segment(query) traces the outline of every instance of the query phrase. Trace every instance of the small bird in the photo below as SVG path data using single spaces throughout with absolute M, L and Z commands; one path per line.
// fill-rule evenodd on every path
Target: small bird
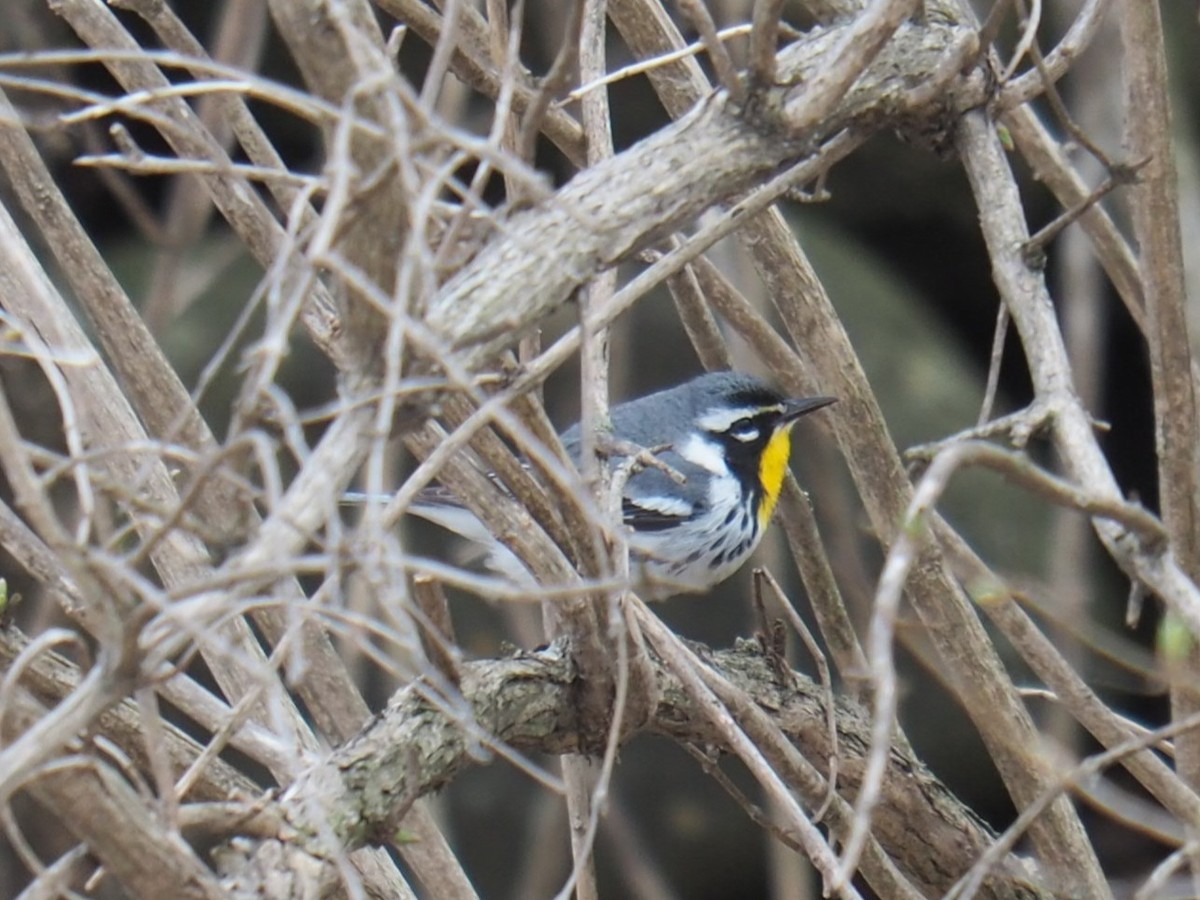
M 683 478 L 682 484 L 661 468 L 643 466 L 629 477 L 623 491 L 623 521 L 629 528 L 630 570 L 637 587 L 654 600 L 680 593 L 705 591 L 731 576 L 746 560 L 760 542 L 780 494 L 791 451 L 791 428 L 798 418 L 836 402 L 832 397 L 788 398 L 756 377 L 734 372 L 718 372 L 699 376 L 677 386 L 611 407 L 612 442 L 651 450 L 667 446 L 655 456 Z M 422 493 L 409 511 L 483 546 L 489 553 L 488 566 L 512 578 L 524 568 L 448 490 L 436 487 Z M 580 457 L 582 435 L 577 424 L 561 434 L 564 447 L 577 463 Z

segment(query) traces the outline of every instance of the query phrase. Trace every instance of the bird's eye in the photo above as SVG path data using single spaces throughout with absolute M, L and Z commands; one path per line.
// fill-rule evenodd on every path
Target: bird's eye
M 739 441 L 746 442 L 750 442 L 755 440 L 760 436 L 760 431 L 751 418 L 743 418 L 734 422 L 728 429 L 728 434 Z

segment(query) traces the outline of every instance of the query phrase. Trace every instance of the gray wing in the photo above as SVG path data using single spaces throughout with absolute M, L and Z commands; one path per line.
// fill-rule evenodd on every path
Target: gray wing
M 707 500 L 703 487 L 702 470 L 671 451 L 667 451 L 658 455 L 660 459 L 685 478 L 684 483 L 678 483 L 667 473 L 655 468 L 646 468 L 631 476 L 625 488 L 623 500 L 623 515 L 625 523 L 638 531 L 656 531 L 671 528 L 697 517 L 705 511 Z
M 703 471 L 671 450 L 658 453 L 658 458 L 684 477 L 685 481 L 680 485 L 666 473 L 656 468 L 644 468 L 631 476 L 625 487 L 622 506 L 624 523 L 641 533 L 668 529 L 690 520 L 702 513 L 706 505 Z M 636 413 L 637 407 L 643 403 L 639 399 L 613 409 L 616 428 L 621 435 L 636 443 L 652 441 L 652 433 L 661 437 L 662 433 L 676 434 L 680 432 L 680 422 L 656 421 L 655 417 Z M 581 442 L 579 426 L 575 425 L 563 432 L 562 440 L 570 456 L 578 462 Z M 615 458 L 609 462 L 615 466 L 622 462 L 624 458 Z M 680 411 L 674 411 L 673 416 L 683 421 Z
M 703 513 L 706 502 L 701 469 L 670 450 L 658 454 L 658 458 L 686 478 L 681 485 L 660 469 L 645 468 L 632 475 L 626 484 L 622 504 L 622 512 L 624 523 L 637 531 L 647 532 L 670 529 Z M 435 483 L 419 492 L 413 506 L 413 513 L 437 520 L 430 512 L 438 509 L 449 510 L 463 508 L 451 490 Z M 579 444 L 578 427 L 574 426 L 563 434 L 564 445 L 573 459 L 578 462 Z M 502 490 L 505 486 L 490 472 L 489 476 Z M 615 458 L 612 463 L 619 466 L 623 458 Z

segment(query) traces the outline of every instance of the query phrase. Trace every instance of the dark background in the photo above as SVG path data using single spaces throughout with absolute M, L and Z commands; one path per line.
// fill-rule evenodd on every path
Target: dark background
M 998 303 L 966 180 L 957 164 L 883 134 L 832 171 L 826 203 L 787 205 L 793 224 L 844 321 L 901 448 L 943 437 L 973 424 L 983 395 Z M 755 897 L 767 891 L 766 842 L 760 831 L 681 749 L 665 741 L 643 737 L 622 751 L 609 823 L 655 858 L 681 898 Z M 1144 344 L 1114 293 L 1103 283 L 1074 314 L 1093 316 L 1101 325 L 1101 339 L 1087 349 L 1098 378 L 1090 409 L 1112 427 L 1102 440 L 1124 489 L 1154 508 L 1156 495 L 1152 409 Z M 464 776 L 442 796 L 452 838 L 484 897 L 519 896 L 520 873 L 539 841 L 538 823 L 555 815 L 525 777 L 497 764 Z M 1013 811 L 968 721 L 939 684 L 936 661 L 914 639 L 902 655 L 903 723 L 918 752 L 961 797 L 997 828 L 1005 827 Z M 1039 616 L 1055 619 L 1051 572 L 1057 548 L 1051 512 L 992 477 L 969 474 L 957 479 L 944 508 L 991 563 L 1018 582 L 1038 586 Z M 180 272 L 200 293 L 188 312 L 162 329 L 162 340 L 189 383 L 193 383 L 263 275 L 216 218 L 201 240 L 179 252 Z M 1147 724 L 1162 722 L 1167 708 L 1154 680 L 1137 671 L 1150 659 L 1158 613 L 1152 602 L 1135 631 L 1121 625 L 1128 586 L 1095 547 L 1088 559 L 1089 617 L 1109 633 L 1132 670 L 1089 650 L 1086 628 L 1058 628 L 1054 634 L 1084 655 L 1083 673 L 1116 708 Z M 880 557 L 835 449 L 819 425 L 805 421 L 796 429 L 796 470 L 808 486 L 853 614 L 865 623 Z M 134 297 L 146 294 L 160 248 L 94 172 L 74 168 L 70 159 L 108 138 L 97 128 L 41 135 L 76 208 Z M 614 400 L 676 383 L 701 370 L 664 293 L 644 301 L 614 329 Z M 708 596 L 676 599 L 659 608 L 669 624 L 688 637 L 719 646 L 754 631 L 748 568 Z M 1165 2 L 1184 180 L 1192 175 L 1200 65 L 1190 49 L 1198 35 L 1191 4 Z M 638 77 L 617 84 L 611 97 L 618 144 L 625 147 L 666 121 L 647 81 Z M 454 597 L 456 622 L 463 645 L 479 654 L 498 653 L 514 636 L 510 614 L 467 597 Z M 1106 866 L 1114 876 L 1143 872 L 1166 852 L 1161 844 L 1089 815 Z M 25 364 L 0 361 L 0 375 L 30 437 L 55 443 L 54 419 L 37 428 L 49 405 L 45 386 Z M 300 409 L 316 407 L 334 397 L 333 370 L 300 339 L 282 379 Z M 11 31 L 0 30 L 0 50 L 73 45 L 72 38 L 36 3 L 17 3 Z M 261 116 L 287 160 L 302 171 L 319 168 L 322 148 L 311 128 L 265 107 Z M 999 413 L 1018 409 L 1031 398 L 1020 347 L 1011 333 L 1003 357 Z M 527 21 L 525 62 L 543 72 L 562 31 L 555 16 L 540 13 Z M 568 425 L 579 407 L 575 372 L 565 370 L 548 384 L 547 402 L 556 423 Z M 1082 107 L 1115 57 L 1094 52 L 1082 62 L 1094 74 L 1068 76 L 1061 85 L 1067 101 Z M 227 419 L 237 375 L 228 366 L 206 395 L 205 410 L 219 430 Z M 1030 226 L 1035 229 L 1059 213 L 1048 192 L 1022 173 Z M 782 545 L 767 541 L 761 553 L 804 611 L 803 595 Z M 273 33 L 265 42 L 262 73 L 298 85 L 285 49 Z M 164 178 L 122 179 L 151 212 L 162 212 L 170 186 Z M 749 296 L 767 302 L 733 244 L 714 254 Z M 199 0 L 173 3 L 201 39 L 210 30 L 213 4 Z M 623 895 L 610 836 L 600 841 L 601 880 L 607 896 Z M 418 79 L 429 52 L 413 34 L 404 43 L 402 69 Z M 96 90 L 115 90 L 99 68 L 76 66 L 66 74 Z M 1119 110 L 1109 110 L 1114 120 L 1093 135 L 1119 160 Z M 433 530 L 415 525 L 410 538 L 433 552 L 453 552 Z M 1052 290 L 1064 282 L 1060 245 L 1051 246 L 1047 265 Z M 543 147 L 540 162 L 561 182 L 571 174 L 553 151 Z M 481 133 L 489 127 L 488 105 L 477 98 L 469 102 Z M 546 343 L 572 322 L 566 312 L 546 326 Z M 49 110 L 53 104 L 33 93 L 19 96 L 31 110 Z M 768 376 L 734 341 L 742 366 Z M 612 42 L 610 68 L 624 63 L 624 47 Z M 158 139 L 135 126 L 135 135 L 152 151 Z M 1052 453 L 1034 441 L 1034 455 L 1052 464 Z M 381 705 L 391 687 L 380 683 L 371 693 Z M 795 657 L 797 668 L 814 671 L 802 650 Z M 1092 747 L 1068 731 L 1078 753 Z M 1018 681 L 1033 683 L 1014 659 Z M 1120 217 L 1119 195 L 1108 206 Z

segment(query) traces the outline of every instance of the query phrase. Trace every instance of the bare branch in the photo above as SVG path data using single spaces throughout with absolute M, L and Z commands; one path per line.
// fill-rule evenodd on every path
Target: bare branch
M 802 42 L 804 54 L 793 44 L 780 80 L 798 87 L 773 87 L 767 106 L 784 110 L 791 133 L 784 140 L 776 131 L 765 135 L 748 128 L 721 94 L 696 108 L 689 116 L 649 137 L 635 147 L 579 174 L 549 203 L 514 217 L 506 227 L 506 236 L 489 245 L 430 301 L 428 323 L 450 345 L 462 348 L 462 362 L 467 368 L 487 358 L 561 303 L 581 283 L 712 204 L 742 191 L 765 172 L 779 167 L 854 121 L 869 122 L 872 105 L 902 103 L 911 82 L 901 84 L 890 64 L 874 70 L 833 108 L 832 86 L 820 74 L 833 55 L 862 37 L 834 28 Z M 889 52 L 889 60 L 902 60 L 915 71 L 931 71 L 957 35 L 953 29 L 909 27 L 898 32 Z M 814 118 L 807 126 L 797 124 L 807 117 Z
M 780 20 L 783 10 L 783 0 L 756 0 L 753 12 L 750 53 L 752 82 L 757 85 L 769 85 L 774 83 L 776 74 L 775 61 Z
M 52 810 L 77 839 L 91 847 L 107 869 L 133 896 L 175 896 L 187 898 L 219 898 L 225 896 L 211 870 L 179 840 L 165 831 L 142 799 L 124 778 L 103 762 L 80 756 L 70 756 L 42 769 L 26 786 L 37 801 Z M 20 688 L 9 696 L 5 719 L 6 731 L 34 735 L 34 723 L 50 718 L 49 712 Z
M 430 705 L 417 685 L 394 696 L 387 713 L 356 739 L 302 777 L 287 808 L 295 825 L 307 816 L 298 798 L 318 797 L 343 839 L 356 843 L 388 834 L 407 799 L 437 788 L 475 760 L 470 753 L 472 738 L 459 721 L 447 718 Z M 474 721 L 495 739 L 520 750 L 569 753 L 597 739 L 580 734 L 572 696 L 574 674 L 560 645 L 535 653 L 523 653 L 509 659 L 465 664 L 463 671 L 464 696 L 474 710 Z M 876 833 L 887 851 L 922 890 L 947 890 L 947 873 L 960 864 L 962 873 L 991 838 L 984 826 L 962 809 L 907 750 L 898 745 L 891 752 L 901 760 L 897 773 L 885 781 L 886 800 L 879 813 Z M 756 645 L 705 655 L 705 661 L 765 709 L 775 710 L 773 717 L 802 754 L 822 768 L 830 751 L 821 687 L 795 672 L 781 685 Z M 678 739 L 725 746 L 727 738 L 694 709 L 695 699 L 663 663 L 654 663 L 662 696 L 650 728 Z M 861 710 L 842 700 L 836 714 L 842 757 L 838 793 L 852 798 L 859 788 L 868 723 Z M 1011 876 L 1028 888 L 1027 876 L 1013 860 L 1011 872 L 995 881 L 992 896 L 1006 896 L 1004 882 Z M 944 856 L 930 866 L 929 845 L 961 847 L 958 864 Z M 957 835 L 949 844 L 943 844 L 937 835 Z M 821 798 L 826 786 L 823 779 L 813 801 Z M 375 803 L 391 795 L 397 803 Z M 940 798 L 936 805 L 927 804 L 932 795 Z
M 1003 87 L 997 104 L 998 110 L 1012 110 L 1028 102 L 1045 89 L 1048 77 L 1053 83 L 1066 74 L 1075 58 L 1089 46 L 1113 0 L 1088 0 L 1077 16 L 1067 33 L 1046 59 L 1044 67 L 1038 67 Z
M 696 28 L 716 72 L 719 84 L 728 94 L 734 103 L 739 105 L 745 102 L 747 95 L 747 89 L 737 72 L 729 52 L 721 42 L 714 22 L 706 6 L 699 0 L 677 0 L 679 6 L 692 25 Z
M 1119 653 L 1123 677 L 1175 697 L 1169 729 L 1193 717 L 1194 666 L 1157 667 L 1148 650 L 1041 599 L 1092 587 L 1056 546 L 1059 579 L 1048 589 L 1034 548 L 999 576 L 935 510 L 963 466 L 990 467 L 1021 487 L 1020 500 L 1091 529 L 1130 578 L 1132 596 L 1161 596 L 1170 611 L 1158 636 L 1169 665 L 1193 654 L 1200 613 L 1195 366 L 1189 358 L 1158 11 L 1122 0 L 1131 158 L 1146 161 L 1130 191 L 1139 258 L 1067 154 L 1087 142 L 1053 86 L 1091 39 L 1109 3 L 1087 0 L 1071 21 L 1035 1 L 1005 75 L 991 42 L 1012 3 L 995 2 L 981 32 L 959 0 L 806 0 L 807 23 L 789 28 L 778 0 L 755 0 L 751 24 L 717 32 L 724 11 L 658 0 L 583 0 L 553 9 L 552 26 L 494 0 L 229 0 L 199 41 L 166 3 L 113 0 L 150 27 L 139 32 L 101 3 L 57 0 L 84 49 L 0 54 L 0 165 L 27 217 L 0 211 L 0 468 L 16 509 L 0 504 L 0 544 L 34 581 L 18 615 L 33 638 L 0 628 L 0 796 L 20 788 L 66 822 L 71 790 L 108 812 L 113 835 L 85 815 L 70 830 L 130 894 L 416 896 L 391 858 L 394 851 L 430 896 L 475 900 L 469 876 L 425 808 L 426 795 L 495 757 L 572 814 L 536 832 L 576 861 L 563 892 L 608 892 L 590 864 L 628 741 L 647 732 L 695 747 L 717 781 L 748 773 L 767 798 L 746 826 L 812 861 L 830 894 L 918 898 L 978 886 L 989 897 L 1107 896 L 1112 859 L 1099 859 L 1069 794 L 1081 771 L 1066 773 L 1045 739 L 1079 723 L 1149 797 L 1074 796 L 1122 827 L 1156 821 L 1157 834 L 1189 829 L 1200 819 L 1192 778 L 1198 740 L 1185 730 L 1168 747 L 1089 687 L 1078 657 L 1054 643 L 1062 632 L 1098 653 Z M 814 510 L 789 474 L 779 507 L 793 557 L 821 633 L 816 638 L 774 586 L 821 672 L 821 687 L 784 663 L 782 622 L 764 621 L 764 637 L 732 652 L 684 645 L 631 594 L 627 531 L 619 511 L 628 479 L 639 465 L 684 475 L 620 435 L 609 435 L 608 329 L 665 282 L 704 367 L 762 371 L 789 395 L 837 394 L 840 404 L 790 449 L 812 454 Z M 957 148 L 974 196 L 1001 301 L 1022 345 L 1035 395 L 1020 411 L 992 420 L 1004 331 L 998 328 L 984 418 L 943 423 L 917 452 L 933 459 L 915 491 L 839 313 L 777 203 L 846 194 L 834 167 L 881 129 L 944 155 Z M 1082 401 L 1039 265 L 1084 231 L 1151 348 L 1162 521 L 1123 494 L 1089 411 L 1107 413 L 1093 386 Z M 979 737 L 1021 817 L 999 840 L 921 766 L 898 726 L 899 638 L 943 685 Z M 398 526 L 436 478 L 507 550 L 504 578 L 415 553 Z M 127 193 L 119 214 L 180 242 L 164 251 L 138 246 L 137 268 L 157 271 L 148 314 L 137 280 L 117 282 L 115 246 L 69 206 L 106 175 Z M 526 646 L 540 641 L 537 605 L 560 636 L 557 644 L 506 658 L 458 644 L 449 619 L 459 589 L 485 598 Z M 49 867 L 26 814 L 0 802 L 0 820 L 33 880 L 29 893 L 88 876 L 74 850 Z M 1011 137 L 1066 211 L 1034 239 L 998 138 Z M 538 395 L 581 361 L 583 453 L 572 459 Z M 165 354 L 142 318 L 170 322 L 171 298 L 220 294 L 234 324 L 218 335 L 180 321 Z M 609 108 L 606 88 L 619 77 L 644 73 L 673 122 L 649 127 L 632 104 Z M 308 90 L 248 71 L 254 48 L 279 34 Z M 314 392 L 295 386 L 305 331 L 335 364 Z M 1070 140 L 1060 147 L 1026 108 L 1006 105 L 1043 92 Z M 656 348 L 618 368 L 651 382 L 695 363 L 660 367 Z M 676 23 L 691 21 L 712 61 L 713 89 Z M 130 853 L 151 821 L 151 860 L 170 872 L 135 872 Z M 161 221 L 128 175 L 169 185 Z M 635 62 L 609 74 L 607 20 Z M 1162 861 L 1148 887 L 1200 855 L 1200 842 Z M 356 476 L 372 500 L 354 517 L 338 507 Z M 997 632 L 1041 685 L 1017 687 Z M 116 90 L 77 85 L 76 69 L 109 73 Z M 268 772 L 277 794 L 239 770 L 241 754 Z M 1032 438 L 1049 435 L 1063 474 L 1052 473 Z M 1053 723 L 1032 720 L 1026 703 L 1052 702 Z M 1036 36 L 1068 28 L 1045 59 Z M 395 692 L 375 717 L 363 699 Z M 1027 830 L 1032 862 L 1010 853 Z M 17 603 L 0 583 L 0 619 Z

